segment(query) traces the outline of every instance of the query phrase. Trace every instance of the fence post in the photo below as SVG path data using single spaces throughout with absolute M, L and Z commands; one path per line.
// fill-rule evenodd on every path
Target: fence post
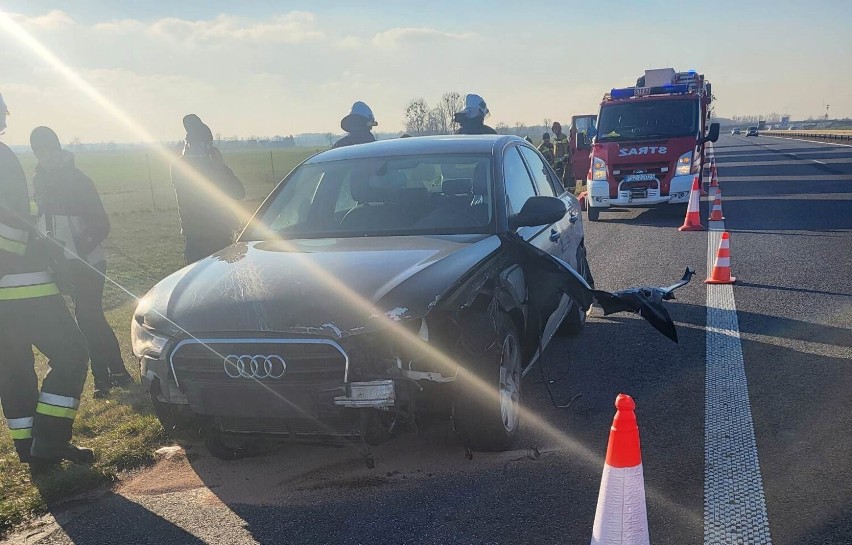
M 149 155 L 150 154 L 146 153 L 146 163 L 149 183 L 149 187 L 151 195 L 152 205 L 153 210 L 156 211 L 157 207 L 155 197 L 151 172 L 150 164 Z
M 270 154 L 270 160 L 272 172 L 272 184 L 274 185 L 276 182 L 275 171 L 274 166 L 273 153 L 270 149 L 269 156 Z

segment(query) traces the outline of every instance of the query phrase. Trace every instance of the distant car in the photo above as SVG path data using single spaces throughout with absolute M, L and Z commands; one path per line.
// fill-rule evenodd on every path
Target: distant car
M 208 428 L 208 446 L 216 456 L 231 458 L 242 448 L 240 439 L 258 434 L 291 437 L 388 437 L 399 422 L 410 422 L 423 411 L 452 416 L 454 428 L 473 449 L 504 450 L 510 447 L 519 426 L 522 376 L 558 331 L 578 334 L 592 300 L 580 206 L 536 149 L 519 137 L 486 135 L 395 139 L 325 151 L 299 164 L 267 198 L 236 244 L 181 270 L 157 284 L 138 307 L 132 323 L 133 351 L 142 360 L 143 381 L 167 430 L 178 409 Z
M 798 128 L 794 125 L 790 125 L 788 128 L 788 130 L 795 130 Z
M 746 136 L 758 136 L 758 128 L 753 126 L 747 128 L 747 131 Z
M 741 135 L 741 129 L 739 128 L 733 128 L 731 131 L 731 135 Z

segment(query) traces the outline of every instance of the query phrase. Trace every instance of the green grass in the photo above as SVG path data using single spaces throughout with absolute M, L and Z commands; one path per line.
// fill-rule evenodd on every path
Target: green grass
M 154 449 L 168 440 L 153 413 L 148 398 L 137 384 L 125 390 L 115 390 L 108 399 L 98 400 L 92 399 L 92 384 L 90 376 L 83 393 L 74 431 L 74 442 L 96 449 L 97 462 L 90 468 L 67 464 L 60 470 L 38 480 L 38 487 L 32 481 L 27 467 L 18 463 L 9 434 L 0 429 L 0 535 L 67 497 L 115 480 L 121 471 L 151 463 Z M 131 293 L 140 296 L 161 279 L 183 266 L 183 245 L 167 162 L 148 153 L 158 209 L 152 206 L 145 151 L 84 153 L 77 156 L 77 165 L 93 179 L 101 193 L 113 227 L 107 243 L 109 277 Z M 273 179 L 269 151 L 228 152 L 224 159 L 246 186 L 248 196 L 244 206 L 250 213 L 274 186 L 273 180 L 282 178 L 297 164 L 316 150 L 310 149 L 272 151 L 276 174 Z M 135 305 L 134 299 L 121 289 L 108 283 L 103 297 L 108 320 L 117 334 L 125 362 L 138 381 L 139 368 L 130 348 L 129 325 Z M 21 159 L 27 174 L 31 176 L 35 163 L 33 156 L 22 155 Z M 47 367 L 45 359 L 37 353 L 37 371 L 43 377 Z

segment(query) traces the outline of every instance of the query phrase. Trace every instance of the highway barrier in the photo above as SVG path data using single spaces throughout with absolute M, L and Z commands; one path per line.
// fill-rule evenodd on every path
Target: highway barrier
M 765 130 L 760 132 L 761 135 L 782 137 L 791 138 L 799 138 L 823 141 L 852 142 L 852 131 L 845 131 L 841 130 L 835 131 L 783 131 Z

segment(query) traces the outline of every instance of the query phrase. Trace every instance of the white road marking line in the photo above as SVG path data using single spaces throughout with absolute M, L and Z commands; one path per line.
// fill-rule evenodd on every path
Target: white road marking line
M 811 140 L 803 139 L 788 137 L 783 137 L 767 135 L 763 137 L 770 138 L 792 140 L 803 142 L 812 143 L 817 143 L 843 147 L 852 147 L 852 145 L 821 141 L 819 140 Z
M 812 160 L 812 162 L 823 165 L 826 165 L 826 163 L 818 160 Z
M 731 285 L 707 285 L 705 408 L 704 545 L 729 544 L 748 544 L 771 545 L 771 541 L 747 385 L 736 307 Z M 724 222 L 709 222 L 707 267 L 710 272 L 724 227 Z

